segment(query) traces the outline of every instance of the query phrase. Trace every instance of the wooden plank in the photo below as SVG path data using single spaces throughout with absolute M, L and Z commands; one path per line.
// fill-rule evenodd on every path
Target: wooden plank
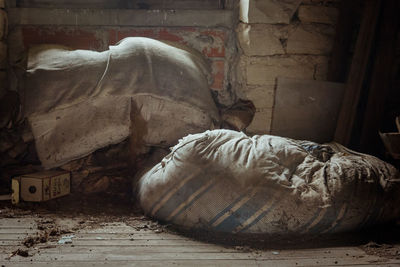
M 274 266 L 267 262 L 261 262 L 253 260 L 238 260 L 234 261 L 193 261 L 172 261 L 159 262 L 155 261 L 131 262 L 126 262 L 120 261 L 116 264 L 115 262 L 111 263 L 99 262 L 90 262 L 86 263 L 82 262 L 79 262 L 79 267 L 108 266 L 128 267 L 137 266 L 142 266 L 146 267 L 151 266 L 206 266 L 234 267 L 253 266 Z M 28 262 L 24 263 L 12 262 L 11 263 L 7 263 L 6 267 L 27 267 L 25 266 L 33 267 L 52 266 L 75 267 L 77 263 L 71 262 L 63 262 L 58 265 L 54 262 Z M 375 263 L 370 263 L 362 264 L 356 263 L 344 265 L 343 264 L 339 265 L 334 263 L 326 266 L 340 266 L 375 267 L 378 265 Z M 284 267 L 282 266 L 321 266 L 317 264 L 310 265 L 304 264 L 300 262 L 293 262 L 285 264 L 281 262 L 276 266 Z M 379 266 L 396 266 L 389 263 L 382 263 L 384 264 L 379 264 Z
M 375 0 L 366 0 L 361 24 L 356 44 L 355 52 L 353 57 L 342 104 L 338 119 L 334 140 L 346 146 L 350 145 L 359 104 L 360 96 L 367 73 L 368 64 L 370 59 L 371 51 L 375 35 L 381 3 L 383 1 Z
M 93 246 L 105 244 L 114 245 L 132 245 L 134 240 L 135 245 L 141 245 L 139 246 L 148 245 L 156 246 L 159 245 L 178 246 L 197 245 L 208 245 L 205 243 L 199 243 L 198 241 L 181 239 L 177 239 L 173 240 L 169 239 L 136 239 L 132 238 L 132 240 L 128 238 L 124 239 L 81 239 L 73 238 L 73 244 L 78 245 Z M 8 238 L 2 238 L 1 241 L 23 241 L 28 235 L 24 236 L 19 236 Z
M 10 246 L 21 245 L 21 241 L 17 240 L 0 240 L 0 246 Z
M 337 265 L 344 266 L 358 266 L 395 265 L 400 264 L 400 260 L 388 260 L 374 256 L 368 255 L 358 247 L 340 247 L 300 249 L 261 250 L 221 246 L 217 244 L 209 244 L 172 233 L 163 232 L 158 234 L 152 231 L 138 231 L 126 224 L 117 222 L 96 225 L 92 228 L 84 228 L 76 232 L 71 244 L 60 245 L 55 242 L 48 242 L 44 244 L 38 244 L 29 249 L 30 257 L 13 256 L 8 260 L 9 255 L 18 247 L 10 245 L 21 244 L 20 241 L 7 241 L 3 239 L 6 235 L 27 236 L 29 228 L 21 228 L 17 229 L 6 227 L 1 229 L 4 233 L 0 235 L 0 264 L 7 266 L 30 266 L 34 267 L 41 266 L 95 266 L 99 265 L 110 266 L 213 266 L 329 266 Z M 9 242 L 9 246 L 2 246 L 1 242 Z M 64 224 L 70 224 L 75 222 L 71 221 Z M 25 220 L 28 224 L 33 221 Z
M 323 143 L 332 141 L 335 130 L 337 119 L 344 90 L 344 84 L 322 81 L 293 79 L 291 78 L 278 77 L 275 95 L 275 105 L 272 118 L 271 130 L 271 134 L 281 136 L 302 140 L 306 140 Z
M 37 225 L 35 219 L 37 218 L 30 217 L 27 217 L 23 218 L 1 218 L 0 221 L 0 227 L 1 227 L 10 228 L 8 227 L 17 228 L 28 228 L 33 227 Z
M 37 227 L 36 219 L 35 219 L 31 217 L 27 217 L 25 218 L 0 218 L 0 229 L 26 229 L 33 228 Z
M 77 245 L 92 246 L 100 245 L 104 244 L 115 245 L 124 245 L 147 246 L 207 246 L 207 244 L 205 243 L 200 243 L 196 241 L 186 240 L 176 240 L 160 239 L 128 240 L 87 240 L 73 239 L 73 244 Z
M 3 234 L 33 234 L 41 231 L 37 230 L 39 229 L 23 228 L 0 228 L 0 239 L 1 239 Z
M 162 10 L 157 12 L 145 10 L 123 9 L 86 9 L 78 8 L 74 9 L 50 8 L 8 8 L 9 25 L 26 25 L 30 26 L 34 25 L 69 26 L 112 26 L 121 27 L 125 26 L 146 27 L 158 27 L 161 25 L 164 27 L 219 27 L 233 28 L 234 14 L 232 10 Z
M 94 238 L 73 238 L 73 243 L 77 245 L 84 245 L 88 246 L 106 244 L 113 245 L 131 245 L 134 240 L 136 245 L 168 245 L 172 246 L 183 245 L 208 245 L 205 243 L 199 243 L 198 241 L 187 239 L 183 239 L 177 238 L 177 239 L 147 238 L 137 238 L 133 237 L 129 238 L 103 238 L 99 236 L 98 239 Z M 23 241 L 26 237 L 35 235 L 24 235 L 16 235 L 8 236 L 0 239 L 1 242 L 10 241 Z
M 37 225 L 35 224 L 30 225 L 32 226 L 27 225 L 15 226 L 0 226 L 0 231 L 8 229 L 12 229 L 16 230 L 23 229 L 33 229 L 37 228 Z
M 65 262 L 65 261 L 57 263 L 57 262 L 4 262 L 7 267 L 24 267 L 28 266 L 33 267 L 54 266 L 71 267 L 78 267 L 109 266 L 127 267 L 138 266 L 148 267 L 149 266 L 210 266 L 232 267 L 255 266 L 261 266 L 254 261 L 256 260 L 251 259 L 247 260 L 230 260 L 208 261 L 199 261 L 195 260 L 183 261 L 148 261 L 134 262 L 130 261 L 106 262 L 102 261 L 84 262 Z
M 78 247 L 75 245 L 72 247 L 68 245 L 59 246 L 42 250 L 39 246 L 38 249 L 42 254 L 51 255 L 61 254 L 65 255 L 74 254 L 91 254 L 128 255 L 160 253 L 219 253 L 224 254 L 228 253 L 243 254 L 256 255 L 257 259 L 261 259 L 265 260 L 270 259 L 309 258 L 313 259 L 324 258 L 328 258 L 365 257 L 365 252 L 360 249 L 352 247 L 345 249 L 335 249 L 305 250 L 301 249 L 297 250 L 254 250 L 256 249 L 243 250 L 219 247 L 209 244 L 206 246 L 192 246 L 182 247 L 160 246 L 155 247 L 143 246 L 102 246 Z
M 239 253 L 241 252 L 233 248 L 229 248 L 219 247 L 211 244 L 204 246 L 205 245 L 197 246 L 155 246 L 157 247 L 149 246 L 141 246 L 129 245 L 125 246 L 119 245 L 109 246 L 106 244 L 99 246 L 80 246 L 74 244 L 73 246 L 69 245 L 58 245 L 54 248 L 49 248 L 49 245 L 41 246 L 37 246 L 38 250 L 40 250 L 42 254 L 69 254 L 78 253 L 82 254 L 89 253 L 112 254 L 118 254 L 116 255 L 124 254 L 147 253 L 151 254 L 152 253 Z
M 22 258 L 18 256 L 13 257 L 11 261 L 7 262 L 7 266 L 11 266 L 12 262 L 28 264 L 32 262 L 43 264 L 50 263 L 54 266 L 68 266 L 71 264 L 77 264 L 74 266 L 81 266 L 90 263 L 94 266 L 106 263 L 113 266 L 122 266 L 128 262 L 132 265 L 137 266 L 162 265 L 203 266 L 219 266 L 220 264 L 235 264 L 239 263 L 244 266 L 251 262 L 256 263 L 260 266 L 350 266 L 363 265 L 376 266 L 383 264 L 386 266 L 394 266 L 400 264 L 400 260 L 392 260 L 380 259 L 374 256 L 359 258 L 349 258 L 295 259 L 286 259 L 260 260 L 248 255 L 243 258 L 229 257 L 229 255 L 218 257 L 216 253 L 215 257 L 209 258 L 208 255 L 201 255 L 189 254 L 184 257 L 174 258 L 181 255 L 168 253 L 160 256 L 167 256 L 168 258 L 153 259 L 159 257 L 159 254 L 126 256 L 100 255 L 94 255 L 90 254 L 83 257 L 79 255 L 69 255 L 67 259 L 63 254 L 50 257 L 43 256 L 39 257 L 34 256 L 26 258 Z M 230 256 L 238 256 L 236 254 L 232 255 Z
M 350 55 L 350 48 L 355 27 L 356 22 L 356 18 L 355 14 L 360 6 L 360 0 L 349 0 L 345 1 L 340 1 L 340 8 L 338 22 L 336 26 L 336 32 L 329 64 L 328 69 L 328 81 L 337 82 L 346 82 L 346 77 L 347 71 L 348 59 Z
M 228 267 L 232 266 L 236 267 L 251 266 L 274 266 L 267 262 L 260 262 L 252 260 L 243 260 L 239 261 L 202 261 L 198 262 L 194 261 L 172 261 L 159 262 L 151 261 L 135 262 L 134 264 L 131 262 L 119 262 L 115 266 L 115 262 L 111 263 L 97 262 L 93 262 L 87 263 L 79 262 L 79 267 L 108 266 L 128 267 L 137 266 L 143 266 L 145 267 L 152 266 L 213 266 Z M 31 263 L 33 262 L 20 263 L 10 262 L 12 263 L 7 263 L 6 267 L 24 267 L 28 266 L 33 267 L 52 266 L 75 267 L 77 266 L 76 263 L 68 263 L 64 262 L 58 266 L 55 262 Z M 377 265 L 376 263 L 370 263 L 362 264 L 356 263 L 344 265 L 339 265 L 334 263 L 326 266 L 343 266 L 372 267 L 376 267 Z M 300 262 L 293 262 L 285 264 L 281 262 L 276 266 L 284 267 L 282 266 L 287 266 L 291 267 L 296 266 L 322 266 L 317 264 L 309 265 L 305 265 Z M 396 266 L 388 263 L 378 264 L 378 266 Z
M 31 7 L 52 8 L 56 7 L 69 8 L 119 8 L 146 9 L 220 9 L 221 7 L 219 1 L 213 0 L 145 0 L 147 1 L 139 0 L 87 0 L 84 1 L 80 0 L 58 0 L 55 4 L 55 0 L 17 0 L 17 7 Z
M 393 79 L 393 65 L 395 61 L 394 55 L 396 50 L 396 44 L 397 34 L 399 27 L 399 20 L 398 11 L 400 7 L 398 0 L 387 0 L 383 2 L 382 20 L 380 24 L 377 46 L 377 52 L 375 57 L 367 104 L 363 120 L 360 141 L 360 151 L 367 153 L 372 153 L 380 151 L 379 135 L 379 131 L 383 117 L 385 101 Z
M 388 152 L 393 159 L 400 160 L 400 133 L 379 133 L 387 152 Z
M 98 240 L 105 240 L 103 241 L 112 240 L 128 240 L 132 239 L 139 240 L 182 240 L 191 241 L 192 239 L 177 235 L 162 233 L 159 234 L 155 233 L 130 233 L 132 234 L 124 233 L 119 234 L 117 233 L 103 233 L 99 234 L 95 233 L 76 233 L 72 232 L 62 235 L 74 235 L 76 239 L 83 241 Z M 0 240 L 14 240 L 24 238 L 27 236 L 36 236 L 34 235 L 43 233 L 44 232 L 37 231 L 31 233 L 27 232 L 23 233 L 0 233 Z
M 79 253 L 61 254 L 35 254 L 29 259 L 18 257 L 20 261 L 38 261 L 43 262 L 56 260 L 59 262 L 67 262 L 74 261 L 78 262 L 103 261 L 151 261 L 163 261 L 168 260 L 172 261 L 179 260 L 245 260 L 251 258 L 251 254 L 241 253 L 195 253 L 197 252 L 189 253 L 164 253 L 160 252 L 156 253 L 135 253 L 133 250 L 131 254 L 120 255 L 122 254 L 107 254 L 97 253 L 93 252 L 83 254 Z M 7 256 L 0 256 L 0 260 L 4 260 Z
M 134 238 L 135 239 L 154 239 L 175 240 L 192 240 L 192 239 L 182 236 L 176 234 L 164 233 L 158 233 L 150 232 L 148 233 L 144 232 L 144 233 L 140 232 L 122 233 L 84 233 L 76 232 L 78 233 L 74 233 L 76 237 L 82 240 L 91 240 L 100 239 L 108 240 L 113 239 L 122 240 Z

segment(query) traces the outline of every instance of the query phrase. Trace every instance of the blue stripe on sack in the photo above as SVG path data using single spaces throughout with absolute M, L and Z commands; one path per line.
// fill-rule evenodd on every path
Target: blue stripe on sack
M 307 222 L 297 229 L 296 228 L 296 232 L 299 232 L 300 233 L 307 229 L 318 217 L 320 214 L 322 210 L 321 208 L 318 208 L 318 211 L 315 213 L 314 214 Z
M 154 202 L 150 209 L 151 212 L 149 213 L 152 213 L 155 207 L 166 197 L 169 192 L 181 182 L 181 180 L 180 180 L 169 187 L 168 190 L 167 190 L 162 194 L 160 198 L 155 201 Z
M 361 229 L 362 228 L 368 227 L 375 223 L 378 218 L 384 204 L 383 197 L 379 197 L 379 192 L 377 192 L 375 187 L 371 186 L 370 185 L 370 190 L 369 195 L 375 196 L 373 202 L 372 200 L 368 210 L 372 210 L 373 211 L 365 216 L 365 217 L 358 227 Z
M 325 231 L 328 233 L 332 233 L 336 229 L 339 227 L 346 217 L 349 207 L 350 204 L 347 205 L 343 214 L 341 218 L 338 219 L 340 212 L 342 208 L 345 203 L 343 203 L 341 207 L 339 209 L 335 209 L 331 207 L 328 207 L 328 209 L 321 220 L 315 225 L 309 229 L 308 233 L 317 234 L 322 232 Z M 348 202 L 351 203 L 351 202 L 354 197 L 356 191 L 357 193 L 358 185 L 358 180 L 355 184 L 354 189 L 349 191 L 348 195 L 346 197 Z M 335 226 L 333 224 L 336 222 Z M 322 208 L 321 210 L 318 212 L 321 212 Z
M 196 201 L 202 196 L 208 192 L 209 192 L 211 188 L 213 188 L 216 184 L 217 183 L 213 183 L 210 185 L 205 189 L 198 195 L 192 200 L 187 204 L 175 215 L 170 219 L 170 221 L 174 221 L 179 215 L 187 209 Z
M 330 227 L 333 222 L 335 221 L 339 214 L 333 208 L 329 207 L 328 207 L 326 212 L 320 221 L 315 225 L 309 229 L 307 233 L 316 234 L 320 233 Z
M 212 226 L 212 224 L 218 220 L 221 217 L 234 207 L 234 206 L 251 192 L 251 189 L 247 189 L 246 192 L 241 195 L 224 209 L 219 213 L 211 220 L 209 221 L 209 225 Z
M 198 175 L 190 180 L 184 185 L 173 195 L 169 198 L 163 206 L 161 206 L 159 210 L 155 213 L 154 217 L 161 219 L 167 218 L 181 203 L 185 201 L 202 186 L 203 186 L 209 177 L 202 172 L 201 171 Z
M 369 212 L 372 208 L 375 204 L 377 200 L 377 198 L 376 194 L 372 194 L 373 195 L 375 195 L 374 199 L 373 200 L 369 200 L 372 198 L 368 197 L 371 195 L 371 191 L 372 192 L 374 191 L 372 185 L 371 187 L 370 185 L 368 194 L 367 196 L 370 203 L 369 203 L 367 211 L 369 211 L 368 212 L 364 217 L 360 223 L 357 227 L 359 229 L 363 228 L 366 223 L 369 219 L 372 214 L 372 211 L 370 214 Z
M 376 195 L 377 193 L 376 201 L 372 208 L 373 211 L 369 217 L 364 222 L 361 227 L 369 227 L 376 223 L 380 216 L 382 211 L 382 207 L 385 205 L 384 200 L 382 196 L 379 196 L 379 192 L 375 192 Z
M 335 230 L 336 229 L 339 227 L 345 218 L 349 209 L 349 205 L 347 205 L 344 212 L 343 216 L 336 222 L 336 225 L 335 225 L 328 230 L 327 233 L 333 233 Z
M 256 224 L 268 214 L 279 202 L 277 199 L 268 209 L 263 212 L 251 223 L 239 231 L 240 233 L 244 232 Z
M 150 214 L 152 213 L 154 209 L 160 202 L 164 200 L 165 197 L 169 194 L 171 190 L 178 186 L 183 180 L 187 178 L 188 177 L 184 177 L 184 178 L 179 180 L 174 183 L 166 190 L 165 191 L 161 196 L 161 197 L 156 200 L 153 204 L 150 209 Z
M 348 200 L 347 200 L 349 204 L 347 205 L 343 215 L 332 228 L 327 231 L 327 233 L 332 233 L 338 228 L 339 228 L 346 217 L 348 210 L 349 212 L 349 207 L 355 197 L 357 191 L 359 187 L 359 180 L 356 180 L 354 185 L 354 189 L 353 190 L 349 190 L 349 194 L 347 197 Z
M 265 192 L 260 192 L 256 193 L 256 195 L 251 198 L 238 209 L 234 212 L 227 218 L 214 228 L 216 231 L 227 232 L 233 232 L 237 227 L 241 225 L 261 208 L 265 205 L 266 201 L 267 201 Z

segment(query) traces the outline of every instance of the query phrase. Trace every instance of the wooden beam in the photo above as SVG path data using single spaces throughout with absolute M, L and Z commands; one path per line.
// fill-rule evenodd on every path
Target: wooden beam
M 335 39 L 334 42 L 332 52 L 328 69 L 328 81 L 337 82 L 346 82 L 347 66 L 348 60 L 352 38 L 356 22 L 356 16 L 354 15 L 360 7 L 360 0 L 347 0 L 345 1 L 341 1 L 338 21 L 336 27 Z
M 349 147 L 353 131 L 354 125 L 357 114 L 357 110 L 361 93 L 366 75 L 371 54 L 372 46 L 374 42 L 376 29 L 382 0 L 366 0 L 361 24 L 356 44 L 355 52 L 353 57 L 348 79 L 346 84 L 346 88 L 339 116 L 334 139 L 335 141 Z
M 374 152 L 378 150 L 379 138 L 379 131 L 381 124 L 381 120 L 383 116 L 385 100 L 393 80 L 393 65 L 395 61 L 396 42 L 397 32 L 399 28 L 399 15 L 398 17 L 399 4 L 399 0 L 385 0 L 383 3 L 383 8 L 382 19 L 379 28 L 379 33 L 377 45 L 377 50 L 375 58 L 368 96 L 366 108 L 363 119 L 360 141 L 360 150 L 364 152 Z
M 8 11 L 9 21 L 10 25 L 30 25 L 73 26 L 121 26 L 150 27 L 154 26 L 173 27 L 224 27 L 229 28 L 233 27 L 234 18 L 233 17 L 233 10 L 163 10 L 156 12 L 149 10 L 121 9 L 101 9 L 59 8 L 55 9 L 51 8 L 10 8 Z
M 221 9 L 220 3 L 222 0 L 217 1 L 215 0 L 111 0 L 84 0 L 86 1 L 78 0 L 56 0 L 58 1 L 50 0 L 17 0 L 15 4 L 19 7 L 36 8 L 88 8 L 109 9 L 107 8 L 116 9 L 120 8 L 137 9 Z

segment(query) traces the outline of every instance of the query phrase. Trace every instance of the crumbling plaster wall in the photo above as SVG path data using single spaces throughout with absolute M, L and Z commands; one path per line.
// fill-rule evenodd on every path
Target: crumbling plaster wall
M 330 53 L 332 48 L 336 22 L 338 15 L 338 0 L 331 1 L 321 0 L 241 0 L 240 5 L 240 22 L 236 27 L 240 57 L 236 72 L 237 76 L 236 86 L 238 93 L 253 101 L 256 107 L 256 114 L 248 129 L 249 133 L 269 133 L 272 120 L 277 76 L 292 78 L 322 80 L 326 80 Z

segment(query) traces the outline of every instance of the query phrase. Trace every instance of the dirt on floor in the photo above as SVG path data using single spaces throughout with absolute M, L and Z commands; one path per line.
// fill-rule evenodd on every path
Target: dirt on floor
M 44 245 L 50 241 L 58 241 L 63 236 L 72 235 L 82 229 L 90 227 L 99 228 L 103 223 L 118 222 L 123 222 L 138 230 L 160 232 L 171 232 L 208 243 L 216 243 L 242 251 L 254 251 L 272 248 L 290 249 L 317 248 L 339 246 L 358 246 L 368 254 L 397 259 L 399 255 L 400 243 L 400 224 L 393 224 L 371 228 L 355 233 L 315 236 L 276 236 L 217 234 L 205 231 L 194 231 L 157 222 L 145 217 L 132 192 L 132 181 L 135 176 L 135 170 L 124 165 L 121 166 L 121 162 L 127 162 L 128 153 L 126 149 L 128 143 L 124 142 L 98 151 L 82 159 L 76 160 L 64 165 L 60 168 L 71 172 L 72 195 L 40 203 L 22 202 L 17 206 L 12 206 L 9 201 L 0 201 L 0 218 L 23 218 L 28 215 L 36 218 L 37 231 L 21 241 L 21 245 L 13 251 L 13 255 L 28 256 L 30 249 L 38 245 Z M 2 187 L 0 183 L 0 191 L 9 192 L 10 177 L 33 172 L 40 171 L 38 165 L 27 165 L 23 166 L 13 165 L 6 168 L 0 168 L 0 180 L 6 186 Z
M 107 223 L 114 222 L 122 222 L 130 226 L 135 230 L 161 232 L 167 231 L 167 225 L 163 225 L 144 216 L 140 208 L 133 202 L 129 199 L 121 199 L 102 194 L 83 196 L 71 195 L 46 202 L 38 203 L 34 203 L 22 202 L 16 206 L 4 201 L 0 202 L 0 220 L 3 218 L 14 218 L 35 217 L 36 226 L 35 233 L 29 235 L 21 241 L 20 245 L 16 247 L 9 257 L 17 255 L 25 257 L 30 256 L 31 251 L 39 244 L 41 249 L 46 249 L 45 243 L 51 243 L 58 242 L 68 235 L 72 235 L 80 230 L 87 228 L 98 228 Z
M 123 222 L 137 230 L 174 233 L 205 242 L 215 243 L 234 248 L 240 251 L 254 251 L 272 248 L 299 248 L 311 248 L 341 246 L 358 246 L 368 254 L 397 259 L 400 257 L 400 224 L 393 224 L 371 228 L 355 233 L 337 234 L 329 236 L 275 236 L 216 234 L 211 232 L 201 231 L 193 231 L 154 221 L 144 216 L 132 193 L 131 185 L 137 170 L 144 166 L 131 166 L 126 162 L 130 162 L 131 156 L 129 149 L 129 140 L 119 144 L 110 146 L 99 150 L 86 157 L 67 163 L 59 168 L 71 172 L 71 185 L 73 194 L 68 196 L 41 203 L 34 203 L 22 202 L 17 206 L 13 206 L 7 201 L 0 201 L 0 218 L 23 218 L 27 216 L 36 218 L 37 229 L 34 233 L 26 237 L 10 256 L 20 255 L 25 257 L 30 255 L 31 250 L 39 245 L 45 250 L 47 242 L 58 241 L 64 236 L 72 235 L 82 229 L 89 228 L 99 228 L 103 224 L 113 222 Z M 0 194 L 10 194 L 10 178 L 19 175 L 42 171 L 31 138 L 28 143 L 29 149 L 19 155 L 12 149 L 13 145 L 23 142 L 9 133 L 0 146 L 10 149 L 0 155 Z M 153 151 L 155 163 L 162 157 Z M 10 152 L 16 153 L 16 158 L 10 158 Z M 8 160 L 3 157 L 7 151 Z
M 187 237 L 209 243 L 215 243 L 228 247 L 232 247 L 240 251 L 255 251 L 272 248 L 291 249 L 317 248 L 339 246 L 358 246 L 370 255 L 374 255 L 390 259 L 400 259 L 400 226 L 396 224 L 375 227 L 359 232 L 328 236 L 294 236 L 290 237 L 250 235 L 243 236 L 237 235 L 218 234 L 202 231 L 191 231 L 154 221 L 143 215 L 142 211 L 138 205 L 130 199 L 119 198 L 101 194 L 89 195 L 73 195 L 41 203 L 31 203 L 23 202 L 16 207 L 7 202 L 0 202 L 0 218 L 23 218 L 28 215 L 36 218 L 37 230 L 35 234 L 31 234 L 21 241 L 21 245 L 11 253 L 10 257 L 17 255 L 24 256 L 29 256 L 31 249 L 38 245 L 44 245 L 52 241 L 59 241 L 63 236 L 67 236 L 86 228 L 100 228 L 102 224 L 114 222 L 123 222 L 136 230 L 151 231 L 156 233 L 167 232 L 183 235 Z M 46 245 L 40 248 L 45 249 Z

